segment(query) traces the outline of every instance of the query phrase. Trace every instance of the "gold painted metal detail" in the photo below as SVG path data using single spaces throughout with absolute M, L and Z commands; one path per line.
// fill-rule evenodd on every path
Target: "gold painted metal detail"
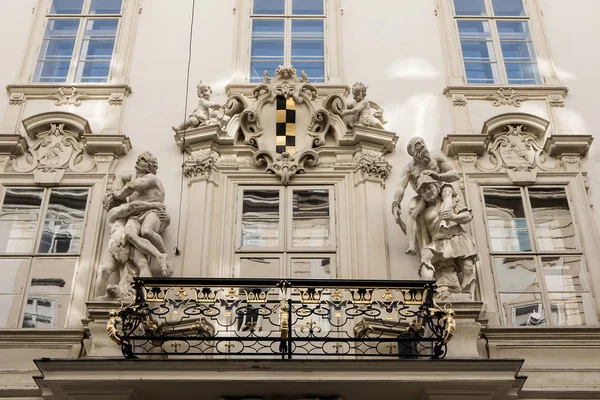
M 119 345 L 122 345 L 123 341 L 122 340 L 122 333 L 117 329 L 116 325 L 122 322 L 121 318 L 118 314 L 118 310 L 112 310 L 109 314 L 109 318 L 107 326 L 107 332 L 110 339 Z
M 280 326 L 281 340 L 287 340 L 289 333 L 289 316 L 288 314 L 289 310 L 289 306 L 286 299 L 282 299 L 280 303 Z
M 372 294 L 374 290 L 375 289 L 369 288 L 362 288 L 358 289 L 350 289 L 350 290 L 352 297 L 352 302 L 355 304 L 370 304 L 372 301 Z
M 303 304 L 307 303 L 310 304 L 316 304 L 321 302 L 322 296 L 324 289 L 312 288 L 307 288 L 303 289 L 297 289 L 300 293 L 300 299 Z
M 305 333 L 303 332 L 314 333 L 321 333 L 322 331 L 321 327 L 318 326 L 316 322 L 311 319 L 306 324 L 301 326 L 300 328 L 300 332 Z
M 357 323 L 354 327 L 354 332 L 355 338 L 360 339 L 361 339 L 366 337 L 374 331 L 371 325 L 364 319 L 361 320 L 361 321 Z
M 196 301 L 200 302 L 201 303 L 209 303 L 213 304 L 217 301 L 218 295 L 222 290 L 223 289 L 212 290 L 209 288 L 203 288 L 199 290 L 200 289 L 193 288 L 193 289 L 196 293 Z
M 445 322 L 445 326 L 442 337 L 442 341 L 438 345 L 442 346 L 448 343 L 453 337 L 456 329 L 455 312 L 451 307 L 451 303 L 446 303 L 442 309 L 434 300 L 434 307 L 429 309 L 432 314 L 438 313 L 442 313 L 444 314 L 439 320 L 440 323 Z
M 260 289 L 254 289 L 250 290 L 250 291 L 244 288 L 243 290 L 246 296 L 248 303 L 266 303 L 268 298 L 268 294 L 270 293 L 271 289 L 266 289 L 268 290 L 264 291 Z
M 385 300 L 389 301 L 394 299 L 394 295 L 390 290 L 389 288 L 386 288 L 384 293 L 382 294 L 381 298 Z

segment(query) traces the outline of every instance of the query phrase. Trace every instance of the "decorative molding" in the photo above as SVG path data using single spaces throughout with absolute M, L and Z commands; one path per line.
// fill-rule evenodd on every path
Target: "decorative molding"
M 453 94 L 452 96 L 451 94 L 452 101 L 454 106 L 459 107 L 466 106 L 467 104 L 467 98 L 465 95 L 461 94 Z
M 197 150 L 192 152 L 184 164 L 183 168 L 183 172 L 186 177 L 191 178 L 199 176 L 207 176 L 210 171 L 214 169 L 220 158 L 219 154 L 211 149 L 205 149 Z
M 21 92 L 13 92 L 9 94 L 9 104 L 12 105 L 22 105 L 25 98 L 25 94 Z
M 125 97 L 128 97 L 132 92 L 130 87 L 126 85 L 103 85 L 81 84 L 74 84 L 68 88 L 60 84 L 37 84 L 7 85 L 6 89 L 9 96 L 9 102 L 13 105 L 19 105 L 26 100 L 41 100 L 45 99 L 56 100 L 55 105 L 70 105 L 79 106 L 82 100 L 108 100 L 110 105 L 120 105 Z
M 13 135 L 0 135 L 0 154 L 5 155 L 19 156 L 23 155 L 27 152 L 28 148 L 28 144 L 26 139 L 20 135 L 15 134 Z
M 463 86 L 450 86 L 445 88 L 443 92 L 447 97 L 453 100 L 455 106 L 463 106 L 454 102 L 457 95 L 459 99 L 467 101 L 475 100 L 492 101 L 494 106 L 509 105 L 520 108 L 522 101 L 538 100 L 547 101 L 554 107 L 561 107 L 560 103 L 564 104 L 564 100 L 569 90 L 565 87 L 553 86 L 519 86 L 509 87 L 497 85 L 487 85 L 483 86 L 469 85 Z
M 486 96 L 486 99 L 493 100 L 492 104 L 497 107 L 503 105 L 511 105 L 516 107 L 520 107 L 522 102 L 530 98 L 526 95 L 519 94 L 512 88 L 500 88 L 493 94 Z
M 118 157 L 128 154 L 132 147 L 129 137 L 121 135 L 104 135 L 84 134 L 82 137 L 82 142 L 86 153 L 96 156 L 96 160 L 98 160 L 100 156 L 110 156 L 110 155 Z
M 369 149 L 361 149 L 354 154 L 354 159 L 359 167 L 367 176 L 384 181 L 386 180 L 392 168 L 389 162 L 385 159 L 380 151 Z
M 543 148 L 548 155 L 554 157 L 563 157 L 563 161 L 565 156 L 576 156 L 580 158 L 586 156 L 594 139 L 591 135 L 565 135 L 553 134 L 547 138 Z
M 456 157 L 465 154 L 473 154 L 480 157 L 487 150 L 487 146 L 489 139 L 488 135 L 469 134 L 450 134 L 443 139 L 442 148 L 443 153 L 450 157 Z
M 534 115 L 522 113 L 508 113 L 495 116 L 484 122 L 482 130 L 482 134 L 491 137 L 498 133 L 506 131 L 508 125 L 523 125 L 524 129 L 529 133 L 535 135 L 537 139 L 542 139 L 544 136 L 549 126 L 549 121 Z
M 67 87 L 60 87 L 56 93 L 52 93 L 48 96 L 51 98 L 55 98 L 56 100 L 55 105 L 59 106 L 64 105 L 68 105 L 81 106 L 81 99 L 87 97 L 87 93 L 79 92 L 76 87 L 65 88 Z
M 77 133 L 77 135 L 91 134 L 91 127 L 86 119 L 74 114 L 65 112 L 47 112 L 45 113 L 34 115 L 23 120 L 22 123 L 29 138 L 36 140 L 39 133 L 46 132 L 50 129 L 50 125 L 59 123 L 65 125 L 65 129 L 70 130 Z

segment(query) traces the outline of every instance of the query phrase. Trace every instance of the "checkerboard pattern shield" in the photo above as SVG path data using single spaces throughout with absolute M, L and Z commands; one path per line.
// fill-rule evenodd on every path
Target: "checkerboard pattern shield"
M 296 151 L 296 102 L 292 97 L 286 98 L 282 96 L 277 96 L 276 121 L 276 152 L 279 153 L 287 152 L 293 155 Z

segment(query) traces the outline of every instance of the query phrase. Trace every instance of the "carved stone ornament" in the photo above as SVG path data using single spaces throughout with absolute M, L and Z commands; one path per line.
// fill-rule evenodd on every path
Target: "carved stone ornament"
M 503 105 L 511 105 L 517 107 L 521 106 L 522 101 L 528 100 L 528 97 L 524 95 L 520 95 L 516 93 L 515 89 L 511 88 L 499 88 L 494 94 L 486 96 L 486 99 L 493 100 L 493 105 L 497 107 Z
M 467 104 L 467 98 L 465 95 L 461 94 L 453 94 L 452 97 L 452 101 L 454 106 L 459 107 L 466 106 Z
M 25 99 L 25 95 L 24 93 L 14 92 L 12 93 L 10 93 L 9 100 L 9 104 L 12 105 L 22 105 Z
M 559 95 L 555 94 L 556 95 L 552 95 L 548 96 L 548 100 L 549 104 L 551 107 L 560 108 L 564 108 L 565 104 L 565 99 L 563 95 Z
M 201 149 L 191 153 L 189 159 L 184 164 L 183 171 L 185 176 L 190 178 L 207 175 L 212 168 L 213 170 L 220 157 L 218 153 L 210 149 Z
M 28 150 L 23 156 L 14 159 L 11 165 L 13 171 L 20 173 L 33 173 L 39 183 L 59 183 L 66 171 L 78 173 L 86 173 L 95 167 L 94 159 L 86 154 L 82 139 L 84 132 L 89 131 L 89 126 L 85 120 L 59 121 L 53 122 L 44 120 L 43 115 L 28 118 L 22 121 L 31 140 Z
M 359 150 L 354 154 L 354 158 L 360 168 L 367 176 L 380 179 L 385 182 L 392 168 L 388 161 L 383 156 L 381 152 L 367 149 Z
M 390 166 L 382 156 L 392 150 L 397 142 L 397 137 L 394 133 L 366 124 L 368 118 L 357 113 L 355 102 L 351 113 L 358 118 L 353 127 L 349 127 L 343 116 L 348 109 L 343 90 L 320 96 L 317 87 L 310 83 L 306 74 L 301 72 L 299 77 L 292 66 L 279 66 L 272 78 L 265 74 L 262 81 L 255 86 L 248 85 L 235 89 L 227 88 L 229 95 L 223 110 L 228 120 L 228 124 L 200 124 L 194 127 L 195 121 L 188 121 L 175 128 L 175 139 L 179 147 L 187 153 L 189 158 L 184 165 L 185 174 L 189 177 L 204 175 L 211 170 L 261 169 L 276 176 L 284 185 L 288 185 L 295 176 L 306 172 L 309 167 L 352 170 L 358 166 L 370 176 L 383 180 L 388 177 Z M 377 116 L 371 113 L 369 118 L 376 118 L 378 124 L 382 125 L 380 108 L 376 108 Z M 320 157 L 325 157 L 326 162 L 318 164 Z
M 56 99 L 55 105 L 59 106 L 62 105 L 68 105 L 81 106 L 81 99 L 87 97 L 86 93 L 77 92 L 77 88 L 73 87 L 69 88 L 62 87 L 59 88 L 57 93 L 52 93 L 48 97 Z
M 114 106 L 121 106 L 123 103 L 125 97 L 125 93 L 111 93 L 108 100 L 109 105 Z

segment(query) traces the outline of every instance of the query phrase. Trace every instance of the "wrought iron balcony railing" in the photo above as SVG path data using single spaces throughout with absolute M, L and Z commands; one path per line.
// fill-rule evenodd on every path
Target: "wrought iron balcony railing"
M 259 357 L 288 359 L 313 357 L 322 358 L 440 358 L 444 356 L 447 342 L 452 338 L 454 331 L 454 313 L 449 307 L 441 308 L 435 303 L 435 283 L 428 281 L 319 280 L 144 278 L 134 281 L 135 297 L 131 304 L 112 312 L 108 327 L 109 336 L 120 345 L 124 356 L 131 358 L 165 356 L 195 356 L 208 358 Z

